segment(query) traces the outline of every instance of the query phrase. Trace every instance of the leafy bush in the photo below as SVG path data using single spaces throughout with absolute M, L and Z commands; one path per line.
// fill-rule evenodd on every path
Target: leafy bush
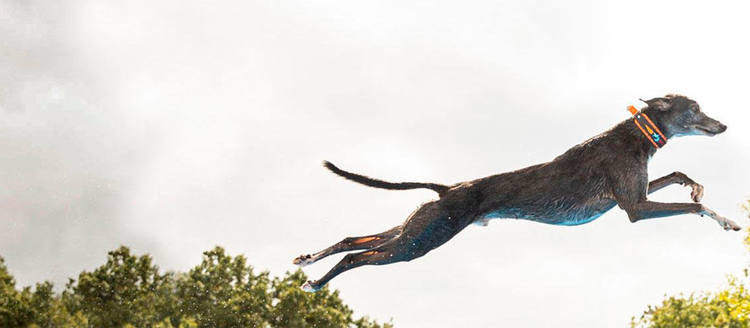
M 741 277 L 729 276 L 728 281 L 728 287 L 713 293 L 694 293 L 686 297 L 683 295 L 667 297 L 659 306 L 649 306 L 639 320 L 632 318 L 631 327 L 675 328 L 680 327 L 720 327 L 739 328 L 750 327 L 750 294 L 747 289 L 750 284 L 749 268 L 746 268 Z M 750 250 L 750 234 L 744 238 L 746 247 Z M 750 200 L 745 207 L 750 213 Z
M 392 328 L 391 324 L 380 324 L 367 318 L 354 319 L 352 310 L 343 303 L 337 292 L 325 288 L 313 294 L 303 292 L 298 287 L 308 279 L 301 270 L 287 274 L 282 278 L 269 278 L 269 272 L 255 273 L 242 254 L 234 257 L 226 254 L 224 249 L 218 246 L 204 253 L 202 262 L 187 273 L 161 272 L 149 255 L 135 256 L 124 246 L 109 253 L 105 264 L 91 272 L 83 271 L 76 280 L 71 279 L 61 294 L 55 293 L 52 283 L 46 282 L 18 290 L 15 281 L 8 271 L 4 261 L 0 256 L 0 327 L 179 327 L 183 328 L 194 327 L 337 327 Z

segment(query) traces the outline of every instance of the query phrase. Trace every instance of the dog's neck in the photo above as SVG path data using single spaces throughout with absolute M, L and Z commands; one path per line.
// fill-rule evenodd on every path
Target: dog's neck
M 631 106 L 630 109 L 633 114 L 632 120 L 634 125 L 640 130 L 643 135 L 655 148 L 659 149 L 665 146 L 668 139 L 656 123 L 652 120 L 648 114 L 641 111 L 634 111 L 635 108 Z
M 626 144 L 632 145 L 634 151 L 650 159 L 656 152 L 658 148 L 654 146 L 648 138 L 634 123 L 632 118 L 628 118 L 627 120 L 623 121 L 613 128 L 612 132 L 621 135 L 622 139 L 627 140 Z M 655 124 L 659 123 L 654 122 Z
M 670 130 L 669 126 L 664 124 L 663 113 L 658 110 L 647 107 L 642 109 L 641 108 L 641 112 L 649 116 L 652 121 L 656 126 L 664 135 L 667 138 L 672 139 L 673 135 Z

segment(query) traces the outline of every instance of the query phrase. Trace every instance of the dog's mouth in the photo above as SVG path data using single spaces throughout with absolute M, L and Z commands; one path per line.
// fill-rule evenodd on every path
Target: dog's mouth
M 714 136 L 722 132 L 724 131 L 721 131 L 701 126 L 693 126 L 693 130 L 694 129 L 698 131 L 702 134 L 709 136 Z

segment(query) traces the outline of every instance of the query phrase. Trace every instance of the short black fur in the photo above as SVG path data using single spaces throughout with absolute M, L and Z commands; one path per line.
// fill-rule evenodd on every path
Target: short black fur
M 364 265 L 379 265 L 415 259 L 445 243 L 471 223 L 486 225 L 490 219 L 501 218 L 525 219 L 555 225 L 578 225 L 590 222 L 615 206 L 622 208 L 633 222 L 646 219 L 692 213 L 711 217 L 727 230 L 740 230 L 738 225 L 699 203 L 703 194 L 703 187 L 679 171 L 649 182 L 647 164 L 657 150 L 631 119 L 627 119 L 609 130 L 573 147 L 552 161 L 509 172 L 447 186 L 438 184 L 409 182 L 392 183 L 344 171 L 327 161 L 323 163 L 329 170 L 349 180 L 377 188 L 400 190 L 420 188 L 432 189 L 439 193 L 440 199 L 423 204 L 402 224 L 380 234 L 347 238 L 318 253 L 300 256 L 294 260 L 295 264 L 304 266 L 336 253 L 355 250 L 365 250 L 359 253 L 348 254 L 320 280 L 307 282 L 302 288 L 308 291 L 316 291 L 340 273 Z M 669 95 L 645 101 L 647 105 L 640 111 L 649 116 L 668 139 L 689 135 L 715 135 L 725 132 L 726 126 L 704 114 L 696 102 L 684 96 Z M 647 195 L 672 184 L 690 185 L 692 203 L 660 203 L 647 200 Z

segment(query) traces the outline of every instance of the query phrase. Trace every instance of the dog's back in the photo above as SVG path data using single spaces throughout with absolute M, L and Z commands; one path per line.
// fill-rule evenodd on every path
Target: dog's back
M 402 224 L 379 234 L 347 238 L 320 252 L 310 255 L 303 255 L 294 260 L 295 264 L 306 265 L 332 254 L 354 250 L 367 250 L 360 253 L 349 254 L 318 281 L 305 283 L 303 290 L 315 291 L 342 272 L 364 265 L 379 265 L 416 259 L 449 240 L 472 222 L 486 223 L 491 218 L 517 218 L 558 225 L 578 225 L 590 222 L 617 205 L 626 211 L 631 221 L 691 213 L 710 216 L 726 230 L 740 230 L 739 226 L 699 203 L 703 188 L 682 173 L 676 172 L 653 181 L 648 180 L 647 164 L 658 148 L 666 144 L 668 138 L 685 135 L 716 135 L 725 131 L 727 127 L 702 113 L 696 102 L 682 96 L 668 95 L 647 101 L 648 106 L 639 112 L 633 108 L 634 118 L 624 121 L 613 128 L 572 148 L 552 161 L 518 170 L 449 186 L 431 183 L 393 183 L 375 179 L 341 170 L 329 163 L 325 165 L 335 173 L 350 180 L 373 187 L 396 190 L 427 188 L 439 193 L 441 199 L 423 204 Z M 674 183 L 689 185 L 693 190 L 691 197 L 695 203 L 661 203 L 648 201 L 648 194 Z

